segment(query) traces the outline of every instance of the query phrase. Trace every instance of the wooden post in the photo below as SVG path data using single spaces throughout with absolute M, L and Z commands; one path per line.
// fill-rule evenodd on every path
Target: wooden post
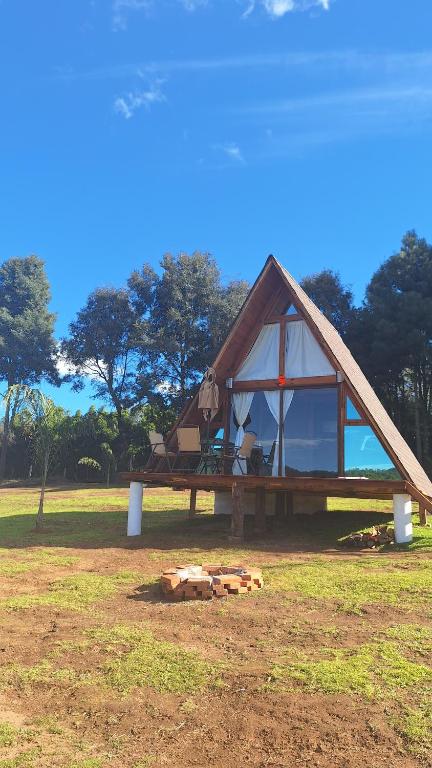
M 412 509 L 411 496 L 406 494 L 393 494 L 393 505 L 394 523 L 395 539 L 396 543 L 408 543 L 412 541 Z
M 227 389 L 225 395 L 226 399 L 225 400 L 224 423 L 224 433 L 223 454 L 224 456 L 228 455 L 228 451 L 230 434 L 231 412 L 231 390 Z M 228 474 L 228 468 L 227 470 L 228 463 L 227 459 L 222 459 L 222 465 L 221 470 L 222 474 Z
M 285 515 L 285 493 L 280 491 L 276 491 L 275 514 L 278 519 L 282 519 Z
M 294 515 L 294 502 L 293 493 L 291 492 L 286 492 L 285 497 L 286 518 L 292 518 Z
M 420 525 L 425 526 L 428 524 L 428 514 L 426 508 L 419 503 L 419 511 Z
M 141 482 L 130 482 L 129 501 L 128 511 L 127 532 L 127 536 L 137 536 L 141 535 L 142 513 L 143 485 Z
M 244 488 L 238 483 L 233 481 L 232 490 L 232 507 L 231 530 L 229 540 L 234 543 L 239 543 L 243 541 L 244 533 Z
M 280 399 L 279 402 L 279 432 L 278 455 L 278 475 L 282 477 L 285 473 L 285 469 L 282 465 L 283 461 L 283 446 L 284 434 L 283 411 L 283 403 L 284 393 L 282 389 L 279 394 Z
M 191 489 L 190 492 L 190 502 L 189 515 L 189 519 L 193 519 L 196 513 L 196 508 L 197 490 L 195 489 Z
M 338 410 L 337 440 L 338 450 L 338 476 L 340 477 L 344 476 L 345 470 L 345 461 L 344 457 L 345 451 L 344 441 L 345 431 L 345 421 L 346 407 L 345 409 L 346 397 L 344 382 L 339 382 L 337 386 L 338 400 L 337 406 Z
M 254 530 L 256 534 L 261 534 L 265 533 L 266 529 L 266 522 L 265 499 L 265 491 L 264 487 L 260 487 L 256 489 L 255 496 L 255 513 Z

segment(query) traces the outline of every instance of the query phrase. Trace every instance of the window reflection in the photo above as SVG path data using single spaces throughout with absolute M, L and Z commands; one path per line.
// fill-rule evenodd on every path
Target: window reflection
M 338 461 L 337 456 L 337 389 L 333 387 L 295 390 L 292 402 L 287 414 L 284 425 L 284 432 L 286 476 L 301 475 L 308 476 L 337 476 Z
M 345 458 L 345 474 L 348 476 L 366 477 L 380 479 L 398 479 L 400 476 L 393 463 L 370 426 L 346 426 L 344 434 Z

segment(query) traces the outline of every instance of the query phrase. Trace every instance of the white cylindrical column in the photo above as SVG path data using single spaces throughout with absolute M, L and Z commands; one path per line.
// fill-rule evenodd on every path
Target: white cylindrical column
M 395 534 L 395 541 L 400 544 L 404 543 L 408 543 L 412 541 L 412 535 L 413 531 L 412 524 L 412 507 L 411 496 L 406 494 L 393 494 L 393 501 L 394 526 Z
M 138 482 L 130 482 L 127 530 L 127 536 L 137 536 L 141 534 L 142 516 L 143 483 Z

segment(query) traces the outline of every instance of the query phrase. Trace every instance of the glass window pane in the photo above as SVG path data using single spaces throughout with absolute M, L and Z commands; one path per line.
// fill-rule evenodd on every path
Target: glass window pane
M 333 388 L 313 388 L 295 390 L 292 402 L 287 414 L 284 425 L 284 437 L 286 476 L 300 475 L 325 476 L 332 476 L 337 475 L 338 460 L 337 455 L 337 389 Z
M 346 426 L 344 432 L 345 460 L 345 476 L 354 476 L 367 477 L 379 479 L 398 479 L 400 476 L 393 463 L 379 441 L 370 426 Z
M 271 453 L 273 445 L 277 438 L 278 426 L 268 407 L 264 392 L 258 390 L 254 395 L 249 413 L 244 426 L 245 432 L 254 432 L 256 435 L 256 446 L 261 447 L 263 455 L 267 456 Z M 237 433 L 238 426 L 234 412 L 234 408 L 231 408 L 230 431 L 230 442 L 234 443 Z M 270 467 L 262 469 L 262 474 L 271 474 Z
M 349 397 L 346 397 L 346 418 L 350 420 L 362 420 L 362 418 L 353 404 Z
M 288 308 L 285 313 L 285 315 L 294 315 L 298 314 L 295 306 L 291 304 Z

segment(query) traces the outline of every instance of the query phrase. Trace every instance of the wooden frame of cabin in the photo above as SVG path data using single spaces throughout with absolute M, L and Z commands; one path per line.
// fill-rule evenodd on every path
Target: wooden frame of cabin
M 279 425 L 283 428 L 283 390 L 335 388 L 337 392 L 337 477 L 284 477 L 282 470 L 282 438 L 278 444 L 278 477 L 233 474 L 207 475 L 163 471 L 162 462 L 149 463 L 144 471 L 123 473 L 122 478 L 137 486 L 131 494 L 130 518 L 136 520 L 130 530 L 140 531 L 140 501 L 143 484 L 191 490 L 191 516 L 195 511 L 197 490 L 230 490 L 232 494 L 232 536 L 239 541 L 243 535 L 243 495 L 246 490 L 255 490 L 255 526 L 257 531 L 263 531 L 265 518 L 265 495 L 267 491 L 285 495 L 288 499 L 297 493 L 364 498 L 394 498 L 396 536 L 401 542 L 410 540 L 411 498 L 418 500 L 421 519 L 426 520 L 427 512 L 432 512 L 432 483 L 384 409 L 375 393 L 336 330 L 312 302 L 300 286 L 274 257 L 270 256 L 251 290 L 214 363 L 220 394 L 220 410 L 211 424 L 212 435 L 223 427 L 225 444 L 229 441 L 232 396 L 237 392 L 280 391 Z M 399 480 L 381 480 L 345 477 L 345 427 L 369 426 L 400 474 Z M 290 378 L 285 377 L 286 326 L 289 322 L 304 321 L 333 369 L 335 374 Z M 279 324 L 279 377 L 275 379 L 236 381 L 236 376 L 258 337 L 263 325 Z M 186 405 L 166 441 L 168 448 L 175 447 L 176 428 L 181 425 L 204 425 L 203 415 L 198 409 L 197 394 Z M 356 411 L 356 418 L 347 418 L 347 397 Z M 294 313 L 286 314 L 289 307 L 294 308 Z

